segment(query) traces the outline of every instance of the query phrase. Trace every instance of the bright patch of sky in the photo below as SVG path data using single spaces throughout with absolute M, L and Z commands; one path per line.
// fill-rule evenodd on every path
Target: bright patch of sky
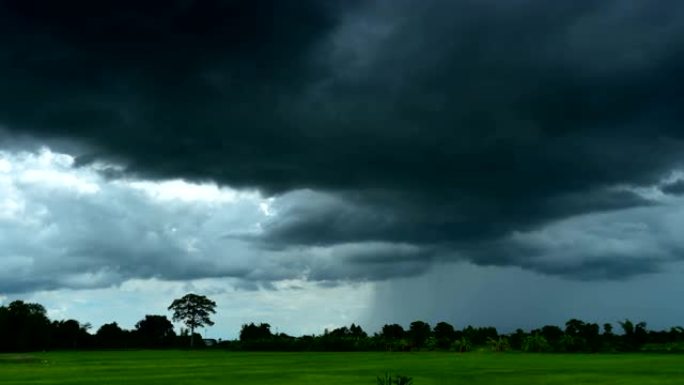
M 297 280 L 287 280 L 276 283 L 273 287 L 250 290 L 235 289 L 241 284 L 233 279 L 218 279 L 214 278 L 177 282 L 152 279 L 143 280 L 137 279 L 130 280 L 117 287 L 79 290 L 63 289 L 36 292 L 21 298 L 43 304 L 47 308 L 49 316 L 54 319 L 67 319 L 72 318 L 91 323 L 94 332 L 104 323 L 116 322 L 122 327 L 130 329 L 147 314 L 171 315 L 167 309 L 172 300 L 190 292 L 202 293 L 217 302 L 217 312 L 212 318 L 216 325 L 199 331 L 207 338 L 233 339 L 238 337 L 241 325 L 252 322 L 265 322 L 272 325 L 272 330 L 292 335 L 319 334 L 326 328 L 331 329 L 359 322 L 364 318 L 373 294 L 373 283 L 328 287 L 323 287 L 309 282 Z M 8 302 L 10 298 L 0 296 L 0 303 Z M 176 330 L 180 332 L 181 324 L 176 324 Z

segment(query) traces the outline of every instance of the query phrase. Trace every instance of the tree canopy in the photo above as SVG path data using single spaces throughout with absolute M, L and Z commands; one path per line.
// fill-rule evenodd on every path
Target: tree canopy
M 190 293 L 180 298 L 174 300 L 167 310 L 173 310 L 173 320 L 177 322 L 182 322 L 191 330 L 191 346 L 193 343 L 194 330 L 199 327 L 215 325 L 210 318 L 210 314 L 215 314 L 216 303 L 205 296 Z

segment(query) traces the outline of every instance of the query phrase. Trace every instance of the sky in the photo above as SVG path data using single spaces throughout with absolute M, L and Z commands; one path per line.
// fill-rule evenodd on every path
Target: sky
M 630 318 L 660 329 L 683 324 L 684 224 L 684 4 L 679 1 L 605 0 L 554 2 L 538 0 L 278 0 L 66 1 L 0 0 L 0 305 L 18 299 L 45 304 L 52 319 L 74 318 L 97 327 L 112 320 L 129 329 L 146 314 L 165 314 L 172 300 L 192 291 L 217 301 L 216 325 L 203 331 L 207 337 L 234 338 L 244 322 L 269 322 L 275 330 L 298 335 L 356 323 L 374 333 L 385 323 L 436 322 L 495 326 L 505 331 L 562 323 L 573 317 L 604 323 Z

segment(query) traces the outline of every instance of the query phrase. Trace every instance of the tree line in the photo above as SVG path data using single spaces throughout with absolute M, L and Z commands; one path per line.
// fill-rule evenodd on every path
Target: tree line
M 243 325 L 238 341 L 226 341 L 219 345 L 236 350 L 334 351 L 410 351 L 431 350 L 452 351 L 465 353 L 476 350 L 488 350 L 500 352 L 512 350 L 525 352 L 572 353 L 626 352 L 651 350 L 652 351 L 684 352 L 684 327 L 674 327 L 664 331 L 647 330 L 645 322 L 634 323 L 629 320 L 619 321 L 620 330 L 615 332 L 612 324 L 605 324 L 601 327 L 595 323 L 586 322 L 576 319 L 570 319 L 563 327 L 548 325 L 527 332 L 519 329 L 512 333 L 499 333 L 495 327 L 478 327 L 468 326 L 459 330 L 447 322 L 440 322 L 432 327 L 424 321 L 413 321 L 407 329 L 397 324 L 385 324 L 377 334 L 369 335 L 358 325 L 327 330 L 321 335 L 294 337 L 282 333 L 272 334 L 268 323 Z
M 135 324 L 135 328 L 131 330 L 122 329 L 116 322 L 104 324 L 92 335 L 90 323 L 82 323 L 74 319 L 54 321 L 48 319 L 46 309 L 40 304 L 15 301 L 6 306 L 0 306 L 0 351 L 30 351 L 60 349 L 111 349 L 134 348 L 172 348 L 193 347 L 195 340 L 202 341 L 201 336 L 193 332 L 198 327 L 214 325 L 209 316 L 215 312 L 215 302 L 203 296 L 190 293 L 172 302 L 168 309 L 173 312 L 172 319 L 184 323 L 187 329 L 181 329 L 181 334 L 176 334 L 172 322 L 164 315 L 147 315 Z
M 178 348 L 190 346 L 192 337 L 189 331 L 185 329 L 179 334 L 175 333 L 173 323 L 164 315 L 147 315 L 135 324 L 134 329 L 130 330 L 123 329 L 115 322 L 102 325 L 94 334 L 89 323 L 83 323 L 73 319 L 52 321 L 47 317 L 45 308 L 40 304 L 15 301 L 6 306 L 0 307 L 0 352 L 75 349 L 108 349 L 131 348 Z
M 612 324 L 601 325 L 571 318 L 563 327 L 548 325 L 529 331 L 519 329 L 512 333 L 499 333 L 495 327 L 467 327 L 459 329 L 444 321 L 432 326 L 422 321 L 414 321 L 406 328 L 398 324 L 385 324 L 379 332 L 370 335 L 356 324 L 325 331 L 318 335 L 291 336 L 283 333 L 273 333 L 268 323 L 250 323 L 242 326 L 238 340 L 215 341 L 212 347 L 233 350 L 294 351 L 403 351 L 436 350 L 463 352 L 478 350 L 538 352 L 624 352 L 649 350 L 660 351 L 684 351 L 684 328 L 676 327 L 661 331 L 648 330 L 645 323 L 626 320 L 617 323 L 619 329 L 614 329 Z M 194 333 L 195 328 L 214 324 L 208 316 L 214 313 L 215 303 L 205 297 L 190 294 L 173 302 L 169 308 L 173 313 L 172 320 L 183 322 L 186 327 L 177 335 L 171 321 L 164 315 L 147 315 L 130 330 L 123 329 L 115 322 L 104 324 L 94 332 L 89 324 L 73 320 L 50 320 L 41 304 L 15 301 L 6 306 L 0 306 L 0 351 L 27 351 L 65 349 L 120 349 L 143 348 L 163 349 L 197 347 L 207 347 L 199 334 Z

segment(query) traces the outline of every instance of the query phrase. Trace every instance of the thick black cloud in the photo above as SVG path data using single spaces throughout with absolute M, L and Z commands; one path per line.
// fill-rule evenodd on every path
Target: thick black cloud
M 597 212 L 652 205 L 650 201 L 632 192 L 603 190 L 580 194 L 566 194 L 541 199 L 536 202 L 526 202 L 520 207 L 510 207 L 511 202 L 473 198 L 461 201 L 445 198 L 436 202 L 412 201 L 413 195 L 394 196 L 390 193 L 366 193 L 362 199 L 344 194 L 333 196 L 317 194 L 309 191 L 298 191 L 282 197 L 273 205 L 278 215 L 262 224 L 266 234 L 266 246 L 273 247 L 295 245 L 328 246 L 347 243 L 388 241 L 398 243 L 406 242 L 426 246 L 431 245 L 461 248 L 466 243 L 481 243 L 507 235 L 513 229 L 521 231 L 534 229 L 552 218 L 564 218 L 578 213 Z
M 385 1 L 366 3 L 303 1 L 46 2 L 1 1 L 0 24 L 0 123 L 13 131 L 54 138 L 71 138 L 91 146 L 80 163 L 102 158 L 115 159 L 125 164 L 129 173 L 152 178 L 181 177 L 255 188 L 277 196 L 302 187 L 330 193 L 334 200 L 318 206 L 292 206 L 267 227 L 263 241 L 272 245 L 325 245 L 370 241 L 449 245 L 457 251 L 551 222 L 575 215 L 650 204 L 634 194 L 611 190 L 615 185 L 653 185 L 682 162 L 682 84 L 684 80 L 684 6 L 678 1 L 609 1 Z
M 180 175 L 192 178 L 214 178 L 246 185 L 278 174 L 278 160 L 269 160 L 269 154 L 278 152 L 276 145 L 290 135 L 276 109 L 280 99 L 287 98 L 316 74 L 309 69 L 311 50 L 335 26 L 337 18 L 335 2 L 298 1 L 186 1 L 164 2 L 108 1 L 94 3 L 85 1 L 48 2 L 38 1 L 3 1 L 0 6 L 2 43 L 2 89 L 0 119 L 1 123 L 21 132 L 29 131 L 45 136 L 78 139 L 93 145 L 102 152 L 83 156 L 86 161 L 102 154 L 126 160 L 130 170 L 163 177 Z M 239 166 L 244 158 L 263 159 L 263 165 Z
M 678 181 L 661 186 L 661 190 L 665 193 L 675 195 L 680 195 L 684 194 L 684 181 L 682 180 L 678 180 Z

